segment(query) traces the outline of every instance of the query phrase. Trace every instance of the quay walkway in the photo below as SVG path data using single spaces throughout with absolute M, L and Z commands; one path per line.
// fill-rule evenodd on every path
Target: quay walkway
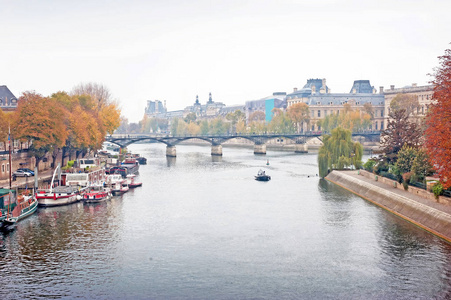
M 17 177 L 16 180 L 11 181 L 11 186 L 13 189 L 18 188 L 25 188 L 27 185 L 28 189 L 30 189 L 34 187 L 35 179 L 34 175 L 31 177 Z M 39 172 L 38 175 L 38 183 L 40 184 L 45 181 L 51 180 L 54 170 L 52 169 L 47 169 L 49 170 L 44 170 Z M 8 189 L 9 187 L 9 179 L 3 179 L 1 180 L 0 181 L 0 188 L 4 188 Z

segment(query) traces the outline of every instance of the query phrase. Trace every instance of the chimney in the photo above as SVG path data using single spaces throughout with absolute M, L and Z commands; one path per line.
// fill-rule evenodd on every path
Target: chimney
M 352 91 L 353 94 L 356 94 L 356 88 L 353 88 Z
M 297 88 L 295 86 L 294 91 L 295 92 L 297 92 Z
M 316 86 L 314 85 L 312 85 L 311 90 L 312 90 L 312 94 L 316 93 Z
M 394 90 L 395 86 L 396 85 L 390 85 L 390 89 L 393 90 Z
M 382 94 L 384 93 L 384 89 L 383 91 L 384 87 L 382 86 L 381 87 L 380 85 L 379 90 L 380 88 L 379 93 Z

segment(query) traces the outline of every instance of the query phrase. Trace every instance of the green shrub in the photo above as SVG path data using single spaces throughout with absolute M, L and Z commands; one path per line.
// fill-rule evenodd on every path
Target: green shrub
M 443 194 L 444 190 L 442 184 L 439 182 L 437 182 L 437 183 L 433 185 L 432 189 L 432 193 L 433 192 L 435 197 L 436 197 L 437 200 L 439 196 Z
M 370 172 L 373 172 L 373 169 L 376 164 L 376 161 L 372 159 L 369 159 L 363 166 L 364 169 Z

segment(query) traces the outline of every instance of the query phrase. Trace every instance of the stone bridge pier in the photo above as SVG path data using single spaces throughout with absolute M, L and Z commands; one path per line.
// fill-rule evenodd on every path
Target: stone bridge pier
M 306 144 L 296 144 L 295 147 L 295 153 L 308 153 L 308 145 Z
M 224 155 L 222 153 L 222 145 L 212 145 L 211 148 L 211 155 L 214 156 L 220 156 Z
M 255 144 L 254 147 L 254 154 L 261 154 L 265 155 L 266 153 L 266 144 Z
M 169 157 L 176 157 L 176 147 L 171 145 L 172 146 L 168 145 L 167 144 L 166 151 L 166 156 Z

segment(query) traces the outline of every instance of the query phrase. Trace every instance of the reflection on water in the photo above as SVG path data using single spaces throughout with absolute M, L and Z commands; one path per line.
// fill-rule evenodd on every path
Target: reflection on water
M 1 282 L 0 295 L 4 298 L 90 298 L 113 299 L 135 298 L 168 299 L 334 299 L 445 298 L 451 292 L 451 248 L 449 244 L 367 202 L 343 189 L 317 177 L 316 154 L 296 155 L 284 152 L 268 152 L 266 156 L 254 156 L 251 149 L 223 148 L 223 157 L 210 156 L 210 147 L 177 146 L 177 158 L 166 158 L 164 145 L 142 144 L 131 148 L 148 159 L 148 164 L 140 167 L 140 177 L 144 186 L 104 203 L 86 205 L 82 203 L 61 207 L 39 209 L 38 213 L 19 223 L 15 231 L 0 236 L 0 266 Z M 260 168 L 273 176 L 270 182 L 256 182 L 254 176 Z
M 176 161 L 176 157 L 172 157 L 166 156 L 167 163 L 167 167 L 170 167 L 175 166 Z

